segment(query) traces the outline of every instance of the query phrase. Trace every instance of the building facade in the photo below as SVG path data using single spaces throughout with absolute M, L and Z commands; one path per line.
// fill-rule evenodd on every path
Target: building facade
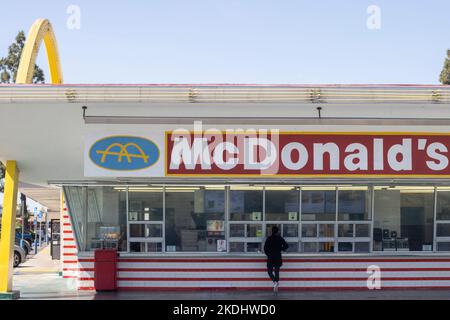
M 288 289 L 347 288 L 372 288 L 371 283 L 378 279 L 382 288 L 415 287 L 450 287 L 450 172 L 448 156 L 450 145 L 450 89 L 444 86 L 322 86 L 120 85 L 95 85 L 91 86 L 0 86 L 0 102 L 12 119 L 19 119 L 26 109 L 31 115 L 14 141 L 28 146 L 27 150 L 9 150 L 2 158 L 22 159 L 23 177 L 28 182 L 62 187 L 65 202 L 62 211 L 64 276 L 74 278 L 81 290 L 93 290 L 93 252 L 101 248 L 115 248 L 119 251 L 118 288 L 124 290 L 227 288 L 272 288 L 266 273 L 263 244 L 273 225 L 278 226 L 289 245 L 282 270 L 282 287 Z M 34 130 L 33 121 L 39 121 L 47 130 Z M 0 125 L 8 127 L 12 123 L 2 117 Z M 7 142 L 0 136 L 0 148 Z

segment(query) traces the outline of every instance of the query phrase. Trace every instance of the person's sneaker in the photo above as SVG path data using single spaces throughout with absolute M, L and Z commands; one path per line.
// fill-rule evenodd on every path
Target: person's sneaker
M 273 290 L 274 292 L 278 292 L 278 288 L 279 284 L 278 282 L 274 282 Z

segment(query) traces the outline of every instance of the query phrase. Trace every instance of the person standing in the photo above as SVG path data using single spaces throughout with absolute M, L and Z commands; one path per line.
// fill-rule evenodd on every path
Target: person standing
M 275 225 L 272 229 L 272 234 L 266 240 L 264 246 L 264 251 L 267 257 L 267 271 L 270 278 L 273 282 L 274 286 L 273 287 L 274 292 L 278 292 L 279 280 L 279 276 L 280 268 L 282 265 L 282 251 L 288 250 L 288 245 L 284 239 L 279 233 L 279 228 Z

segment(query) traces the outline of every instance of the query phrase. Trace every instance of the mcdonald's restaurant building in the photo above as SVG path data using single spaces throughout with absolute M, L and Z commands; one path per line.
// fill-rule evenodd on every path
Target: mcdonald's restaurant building
M 266 274 L 262 244 L 275 224 L 290 246 L 284 256 L 281 278 L 282 289 L 333 288 L 366 288 L 371 269 L 379 268 L 382 288 L 422 287 L 450 287 L 450 88 L 443 86 L 409 85 L 111 85 L 16 85 L 0 87 L 0 160 L 16 159 L 21 171 L 21 181 L 61 188 L 65 198 L 61 213 L 63 234 L 62 255 L 64 277 L 75 279 L 80 290 L 92 290 L 94 281 L 94 250 L 113 247 L 119 251 L 117 282 L 119 290 L 189 289 L 214 288 L 268 289 L 272 286 Z

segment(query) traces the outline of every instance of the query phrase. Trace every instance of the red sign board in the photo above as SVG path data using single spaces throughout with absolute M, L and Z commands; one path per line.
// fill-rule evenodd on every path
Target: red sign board
M 390 177 L 450 177 L 449 157 L 450 143 L 450 134 L 438 133 L 349 133 L 317 132 L 313 133 L 291 132 L 265 132 L 250 133 L 218 132 L 182 133 L 170 132 L 166 133 L 166 176 L 187 176 L 202 175 L 223 177 L 230 176 L 289 176 L 321 177 L 334 176 L 375 177 L 379 176 Z

